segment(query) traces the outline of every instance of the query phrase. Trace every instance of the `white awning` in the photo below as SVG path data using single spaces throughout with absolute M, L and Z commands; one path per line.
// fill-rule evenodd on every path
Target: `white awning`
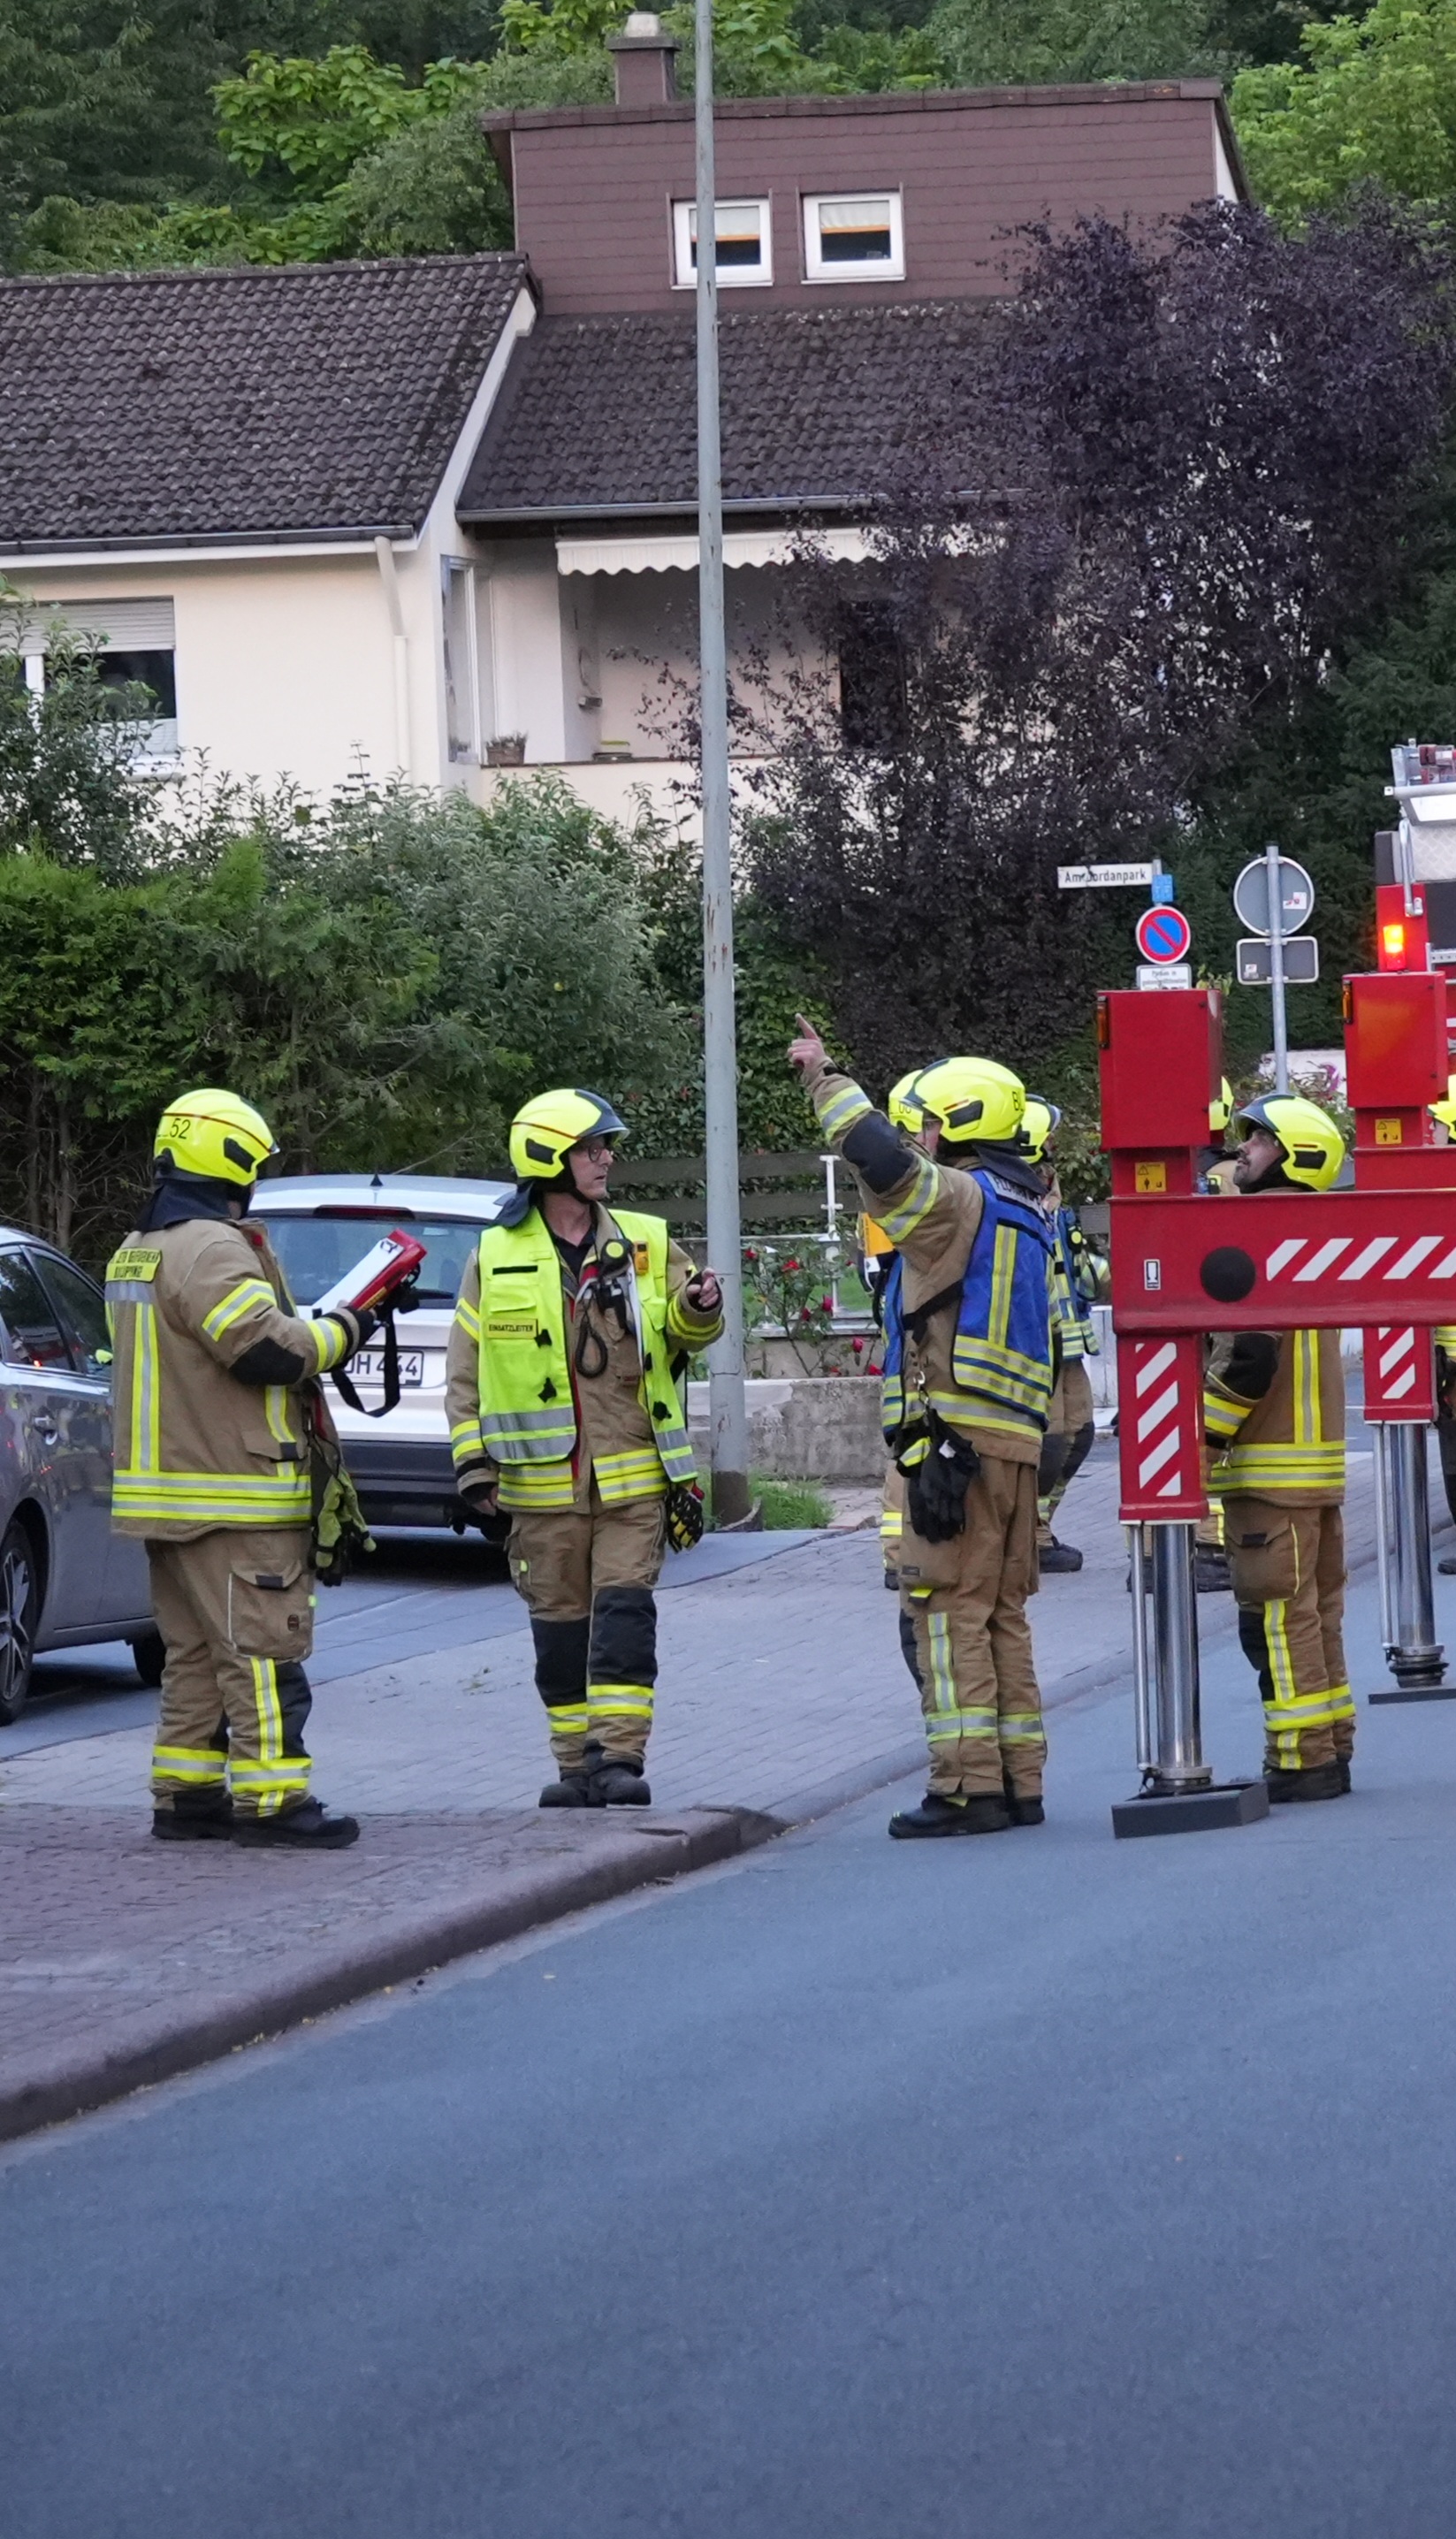
M 556 542 L 558 569 L 560 575 L 696 571 L 700 560 L 697 535 L 606 535 L 589 538 L 559 537 Z M 793 562 L 801 550 L 804 533 L 797 530 L 726 531 L 723 556 L 726 568 L 766 567 Z M 830 560 L 864 562 L 871 552 L 864 532 L 856 528 L 836 527 L 808 531 L 814 550 Z

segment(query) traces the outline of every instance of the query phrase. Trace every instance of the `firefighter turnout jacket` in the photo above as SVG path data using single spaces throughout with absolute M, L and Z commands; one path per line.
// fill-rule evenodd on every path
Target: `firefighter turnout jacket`
M 1105 1266 L 1090 1245 L 1075 1210 L 1064 1203 L 1059 1184 L 1053 1179 L 1048 1200 L 1054 1213 L 1055 1237 L 1053 1283 L 1058 1315 L 1061 1355 L 1065 1362 L 1099 1353 L 1092 1311 L 1103 1290 Z
M 347 1357 L 358 1336 L 352 1316 L 306 1321 L 295 1315 L 282 1270 L 259 1225 L 202 1216 L 128 1237 L 106 1268 L 106 1306 L 114 1343 L 112 1526 L 121 1534 L 183 1543 L 220 1528 L 308 1526 L 311 1520 L 310 1434 L 312 1380 Z
M 1039 1459 L 1054 1380 L 1053 1219 L 1038 1176 L 1014 1158 L 946 1169 L 903 1139 L 854 1081 L 828 1065 L 806 1071 L 805 1083 L 824 1134 L 856 1172 L 865 1201 L 899 1253 L 886 1292 L 883 1425 L 892 1447 L 926 1424 L 928 1407 L 983 1455 L 1035 1466 Z M 922 1323 L 917 1319 L 932 1302 L 936 1309 Z
M 1345 1389 L 1339 1330 L 1215 1335 L 1206 1374 L 1204 1400 L 1210 1492 L 1220 1497 L 1244 1495 L 1287 1506 L 1327 1506 L 1341 1503 L 1346 1484 Z
M 499 1480 L 500 1505 L 511 1511 L 589 1507 L 592 1481 L 606 1506 L 663 1494 L 669 1482 L 692 1481 L 695 1468 L 673 1362 L 710 1344 L 722 1328 L 722 1312 L 696 1313 L 683 1292 L 696 1270 L 659 1218 L 598 1206 L 582 1269 L 574 1276 L 538 1207 L 532 1205 L 519 1224 L 487 1227 L 462 1280 L 447 1357 L 447 1404 L 454 1465 L 460 1485 Z M 612 1276 L 613 1246 L 625 1249 L 625 1266 Z

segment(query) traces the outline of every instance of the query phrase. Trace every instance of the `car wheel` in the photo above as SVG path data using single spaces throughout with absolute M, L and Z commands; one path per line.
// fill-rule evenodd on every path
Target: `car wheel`
M 0 1541 L 0 1727 L 12 1724 L 24 1709 L 29 1692 L 40 1603 L 39 1579 L 35 1549 L 29 1533 L 19 1521 L 14 1521 Z
M 130 1643 L 137 1674 L 143 1685 L 152 1688 L 160 1686 L 162 1682 L 167 1651 L 165 1642 L 159 1630 L 153 1629 L 141 1635 Z

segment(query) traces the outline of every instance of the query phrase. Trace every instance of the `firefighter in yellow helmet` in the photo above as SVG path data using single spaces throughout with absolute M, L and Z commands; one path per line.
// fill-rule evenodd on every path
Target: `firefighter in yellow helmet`
M 1207 1195 L 1227 1196 L 1235 1192 L 1234 1179 L 1238 1150 L 1227 1143 L 1233 1113 L 1233 1094 L 1226 1076 L 1209 1107 L 1210 1142 L 1197 1157 L 1200 1187 Z M 1217 1499 L 1212 1497 L 1208 1514 L 1200 1521 L 1195 1534 L 1194 1582 L 1198 1593 L 1214 1593 L 1231 1590 L 1232 1578 L 1224 1546 L 1223 1514 Z
M 906 1517 L 900 1558 L 901 1634 L 912 1650 L 930 1751 L 930 1788 L 919 1807 L 896 1814 L 889 1828 L 897 1839 L 972 1835 L 1042 1822 L 1045 1740 L 1024 1603 L 1036 1584 L 1036 1474 L 1053 1384 L 1051 1274 L 1053 1226 L 1040 1177 L 1016 1146 L 1026 1096 L 1018 1077 L 993 1062 L 954 1057 L 923 1070 L 914 1087 L 935 1153 L 919 1150 L 827 1057 L 821 1038 L 803 1019 L 789 1053 L 814 1104 L 821 1132 L 854 1169 L 866 1202 L 899 1253 L 886 1289 L 883 1410 L 886 1439 L 906 1479 Z
M 1456 1521 L 1456 1327 L 1439 1327 L 1432 1336 L 1436 1353 L 1436 1385 L 1438 1409 L 1436 1432 L 1444 1491 L 1450 1513 Z M 1456 1075 L 1451 1075 L 1444 1099 L 1429 1106 L 1431 1116 L 1442 1130 L 1447 1143 L 1456 1143 Z M 1456 1554 L 1445 1554 L 1436 1562 L 1441 1574 L 1456 1575 Z
M 1075 1211 L 1065 1204 L 1051 1148 L 1062 1118 L 1059 1107 L 1038 1096 L 1028 1096 L 1021 1126 L 1021 1148 L 1043 1177 L 1055 1221 L 1054 1289 L 1060 1346 L 1058 1370 L 1038 1473 L 1038 1569 L 1045 1573 L 1075 1573 L 1082 1569 L 1082 1551 L 1056 1539 L 1052 1522 L 1063 1497 L 1086 1459 L 1095 1438 L 1094 1396 L 1084 1360 L 1098 1352 L 1092 1310 L 1103 1291 L 1107 1266 L 1092 1252 Z
M 653 1716 L 657 1664 L 655 1587 L 666 1545 L 694 1539 L 702 1517 L 678 1378 L 686 1358 L 711 1343 L 723 1326 L 719 1279 L 712 1270 L 697 1270 L 659 1218 L 607 1206 L 607 1184 L 622 1119 L 597 1093 L 557 1087 L 533 1097 L 516 1116 L 509 1140 L 517 1192 L 482 1237 L 462 1282 L 447 1357 L 447 1404 L 460 1495 L 479 1512 L 509 1511 L 511 1574 L 530 1615 L 536 1674 L 559 1778 L 541 1791 L 541 1806 L 650 1805 L 644 1762 Z
M 374 1329 L 374 1316 L 344 1310 L 310 1322 L 296 1316 L 279 1262 L 246 1212 L 260 1165 L 277 1151 L 269 1128 L 254 1108 L 224 1089 L 201 1088 L 171 1104 L 157 1132 L 153 1190 L 137 1225 L 107 1266 L 106 1300 L 113 1338 L 113 1527 L 146 1543 L 155 1615 L 167 1652 L 153 1767 L 154 1834 L 163 1839 L 232 1838 L 244 1843 L 337 1849 L 358 1836 L 353 1818 L 330 1816 L 310 1791 L 311 1763 L 303 1733 L 312 1702 L 304 1662 L 312 1651 L 314 1577 L 311 1474 L 313 1437 L 333 1435 L 316 1380 L 349 1357 Z
M 1258 1672 L 1266 1722 L 1265 1777 L 1274 1802 L 1333 1799 L 1350 1790 L 1355 1717 L 1343 1649 L 1344 1589 L 1345 1392 L 1339 1330 L 1215 1335 L 1205 1381 L 1205 1427 L 1211 1458 L 1209 1486 L 1221 1500 L 1241 1644 Z M 1302 1096 L 1275 1095 L 1252 1100 L 1239 1115 L 1245 1132 L 1233 1175 L 1239 1196 L 1331 1188 L 1344 1162 L 1344 1143 L 1335 1124 L 1319 1106 Z
M 892 1456 L 887 1463 L 882 1494 L 879 1529 L 884 1586 L 891 1592 L 898 1593 L 898 1563 L 904 1514 L 904 1482 Z M 884 1288 L 896 1256 L 895 1247 L 881 1225 L 871 1216 L 861 1213 L 860 1239 L 864 1280 L 873 1305 L 877 1330 L 882 1329 Z M 919 1145 L 934 1133 L 915 1092 L 919 1070 L 911 1069 L 898 1078 L 886 1097 L 886 1113 L 894 1125 Z

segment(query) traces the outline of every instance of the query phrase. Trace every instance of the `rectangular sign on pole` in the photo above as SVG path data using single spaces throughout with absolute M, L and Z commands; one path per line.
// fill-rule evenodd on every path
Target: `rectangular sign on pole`
M 1283 984 L 1312 984 L 1320 978 L 1318 940 L 1312 936 L 1301 935 L 1283 938 Z M 1236 974 L 1238 985 L 1267 986 L 1272 985 L 1273 949 L 1270 938 L 1246 937 L 1238 940 L 1236 946 Z
M 1150 887 L 1159 867 L 1155 862 L 1097 863 L 1058 866 L 1058 886 L 1063 889 L 1105 887 Z
M 1138 964 L 1136 971 L 1136 988 L 1142 991 L 1189 990 L 1194 985 L 1192 965 L 1184 963 L 1163 963 L 1159 964 Z

